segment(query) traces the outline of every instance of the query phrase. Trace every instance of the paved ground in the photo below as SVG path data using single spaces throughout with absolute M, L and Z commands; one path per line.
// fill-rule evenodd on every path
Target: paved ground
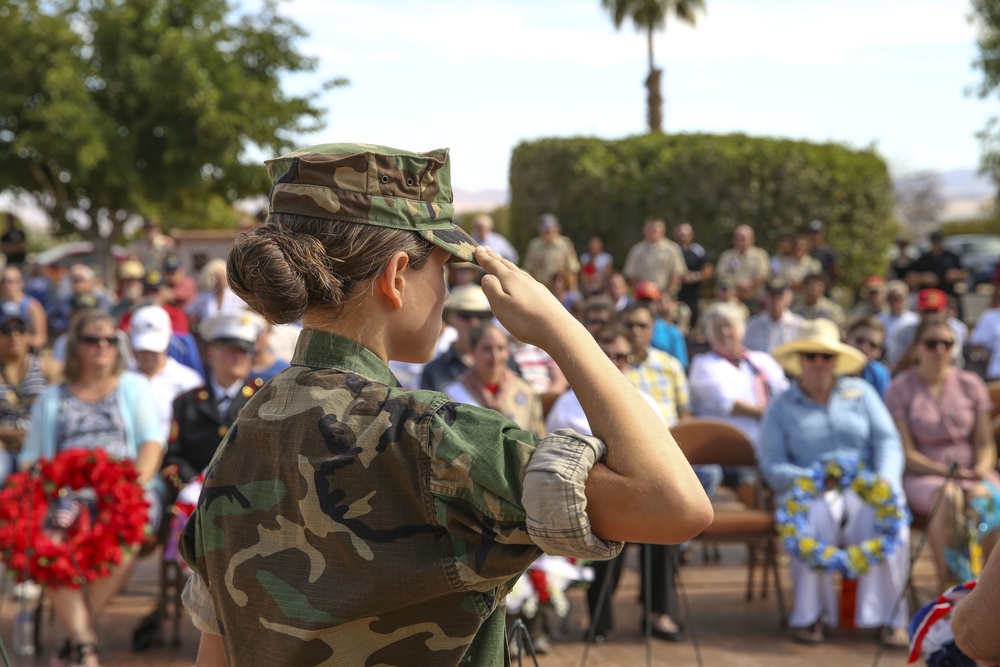
M 700 650 L 702 665 L 733 667 L 772 666 L 776 667 L 872 665 L 877 651 L 874 638 L 862 631 L 843 631 L 819 648 L 792 643 L 779 625 L 778 609 L 774 599 L 745 601 L 746 551 L 741 545 L 723 546 L 721 562 L 703 563 L 701 547 L 695 546 L 691 562 L 681 568 L 682 585 L 689 603 L 688 641 L 676 644 L 653 639 L 647 648 L 640 631 L 640 610 L 637 600 L 638 578 L 634 564 L 627 569 L 615 597 L 617 626 L 605 644 L 592 647 L 584 664 L 585 645 L 581 640 L 587 623 L 584 590 L 571 590 L 572 613 L 559 628 L 566 640 L 556 643 L 550 653 L 539 658 L 540 667 L 565 667 L 581 665 L 628 667 L 647 664 L 686 667 L 699 665 L 695 652 Z M 154 560 L 141 561 L 124 593 L 114 600 L 102 622 L 115 666 L 192 666 L 197 644 L 197 633 L 186 618 L 182 620 L 181 645 L 160 647 L 136 654 L 130 650 L 131 634 L 138 621 L 153 609 L 158 574 Z M 36 658 L 21 658 L 22 666 L 45 665 L 60 640 L 60 630 L 48 622 L 42 627 L 45 650 Z M 917 563 L 915 583 L 923 598 L 931 596 L 933 585 L 929 560 L 924 555 Z M 18 604 L 7 599 L 0 611 L 0 635 L 7 646 L 12 646 L 12 622 Z M 906 657 L 899 651 L 884 653 L 879 664 L 885 667 L 903 667 Z M 786 601 L 790 601 L 788 570 L 782 570 Z M 18 656 L 11 655 L 12 664 L 18 664 Z M 529 657 L 522 664 L 532 664 Z

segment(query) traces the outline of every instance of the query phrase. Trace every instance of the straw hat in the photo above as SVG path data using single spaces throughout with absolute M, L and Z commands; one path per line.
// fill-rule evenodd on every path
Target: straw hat
M 834 370 L 834 375 L 851 375 L 859 373 L 867 362 L 867 358 L 859 351 L 841 342 L 839 327 L 832 321 L 823 318 L 804 322 L 799 329 L 799 338 L 781 345 L 774 350 L 772 356 L 789 375 L 799 377 L 802 371 L 799 353 L 812 352 L 837 355 Z

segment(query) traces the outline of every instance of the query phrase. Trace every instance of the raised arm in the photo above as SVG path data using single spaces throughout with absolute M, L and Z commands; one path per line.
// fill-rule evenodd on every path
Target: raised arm
M 660 543 L 682 542 L 700 533 L 712 520 L 712 507 L 696 476 L 667 429 L 647 403 L 604 354 L 586 329 L 538 282 L 494 252 L 479 247 L 475 257 L 487 272 L 482 285 L 497 318 L 516 338 L 539 346 L 553 357 L 574 388 L 595 435 L 607 446 L 606 464 L 597 464 L 591 471 L 586 488 L 588 514 L 594 534 L 604 539 Z

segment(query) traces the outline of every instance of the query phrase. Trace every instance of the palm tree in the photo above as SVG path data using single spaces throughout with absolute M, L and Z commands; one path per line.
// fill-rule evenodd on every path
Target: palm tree
M 662 132 L 663 120 L 663 99 L 661 91 L 662 70 L 655 66 L 653 52 L 653 35 L 655 30 L 665 30 L 668 14 L 672 13 L 679 19 L 691 25 L 695 24 L 696 12 L 705 10 L 704 0 L 601 0 L 602 6 L 610 12 L 616 29 L 620 29 L 625 19 L 630 17 L 637 30 L 646 30 L 648 47 L 649 73 L 645 82 L 647 90 L 647 116 L 650 132 Z

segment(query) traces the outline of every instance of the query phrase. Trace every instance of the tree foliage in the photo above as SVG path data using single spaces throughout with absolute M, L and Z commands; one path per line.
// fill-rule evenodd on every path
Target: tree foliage
M 983 78 L 976 91 L 980 98 L 987 98 L 1000 92 L 1000 0 L 972 0 L 972 12 L 970 17 L 977 29 L 977 40 L 979 48 L 979 57 L 974 63 L 983 72 Z M 981 166 L 984 171 L 991 174 L 995 182 L 1000 183 L 1000 121 L 994 116 L 978 135 L 982 145 Z
M 8 54 L 0 97 L 0 183 L 35 196 L 63 232 L 79 231 L 87 239 L 108 243 L 121 237 L 123 224 L 130 215 L 157 215 L 169 226 L 173 215 L 187 220 L 203 204 L 217 209 L 220 197 L 227 201 L 266 190 L 266 173 L 249 153 L 286 151 L 294 134 L 318 130 L 321 113 L 314 94 L 296 97 L 282 92 L 279 75 L 314 70 L 315 61 L 296 52 L 295 41 L 304 34 L 299 26 L 279 15 L 275 0 L 266 0 L 258 13 L 236 14 L 226 0 L 0 0 L 0 40 Z
M 888 248 L 897 230 L 892 211 L 892 186 L 885 162 L 872 150 L 852 150 L 841 145 L 730 135 L 673 135 L 652 134 L 611 141 L 594 138 L 546 139 L 522 143 L 515 148 L 510 167 L 511 200 L 508 220 L 511 239 L 521 250 L 534 235 L 539 214 L 550 211 L 560 218 L 564 232 L 582 249 L 591 235 L 599 234 L 620 265 L 630 246 L 642 238 L 642 225 L 648 216 L 662 216 L 670 227 L 685 221 L 694 225 L 698 242 L 715 253 L 730 246 L 734 227 L 745 222 L 756 229 L 758 244 L 771 250 L 779 236 L 804 232 L 809 222 L 817 218 L 826 224 L 826 239 L 840 255 L 845 286 L 860 287 L 865 278 L 886 268 Z
M 609 11 L 616 29 L 620 29 L 626 19 L 630 19 L 637 30 L 645 32 L 647 39 L 648 63 L 649 70 L 645 83 L 647 90 L 647 121 L 650 132 L 663 132 L 662 69 L 656 67 L 654 58 L 653 39 L 655 31 L 666 31 L 667 17 L 672 13 L 680 20 L 691 25 L 695 25 L 697 13 L 705 10 L 704 0 L 601 0 L 602 6 Z

